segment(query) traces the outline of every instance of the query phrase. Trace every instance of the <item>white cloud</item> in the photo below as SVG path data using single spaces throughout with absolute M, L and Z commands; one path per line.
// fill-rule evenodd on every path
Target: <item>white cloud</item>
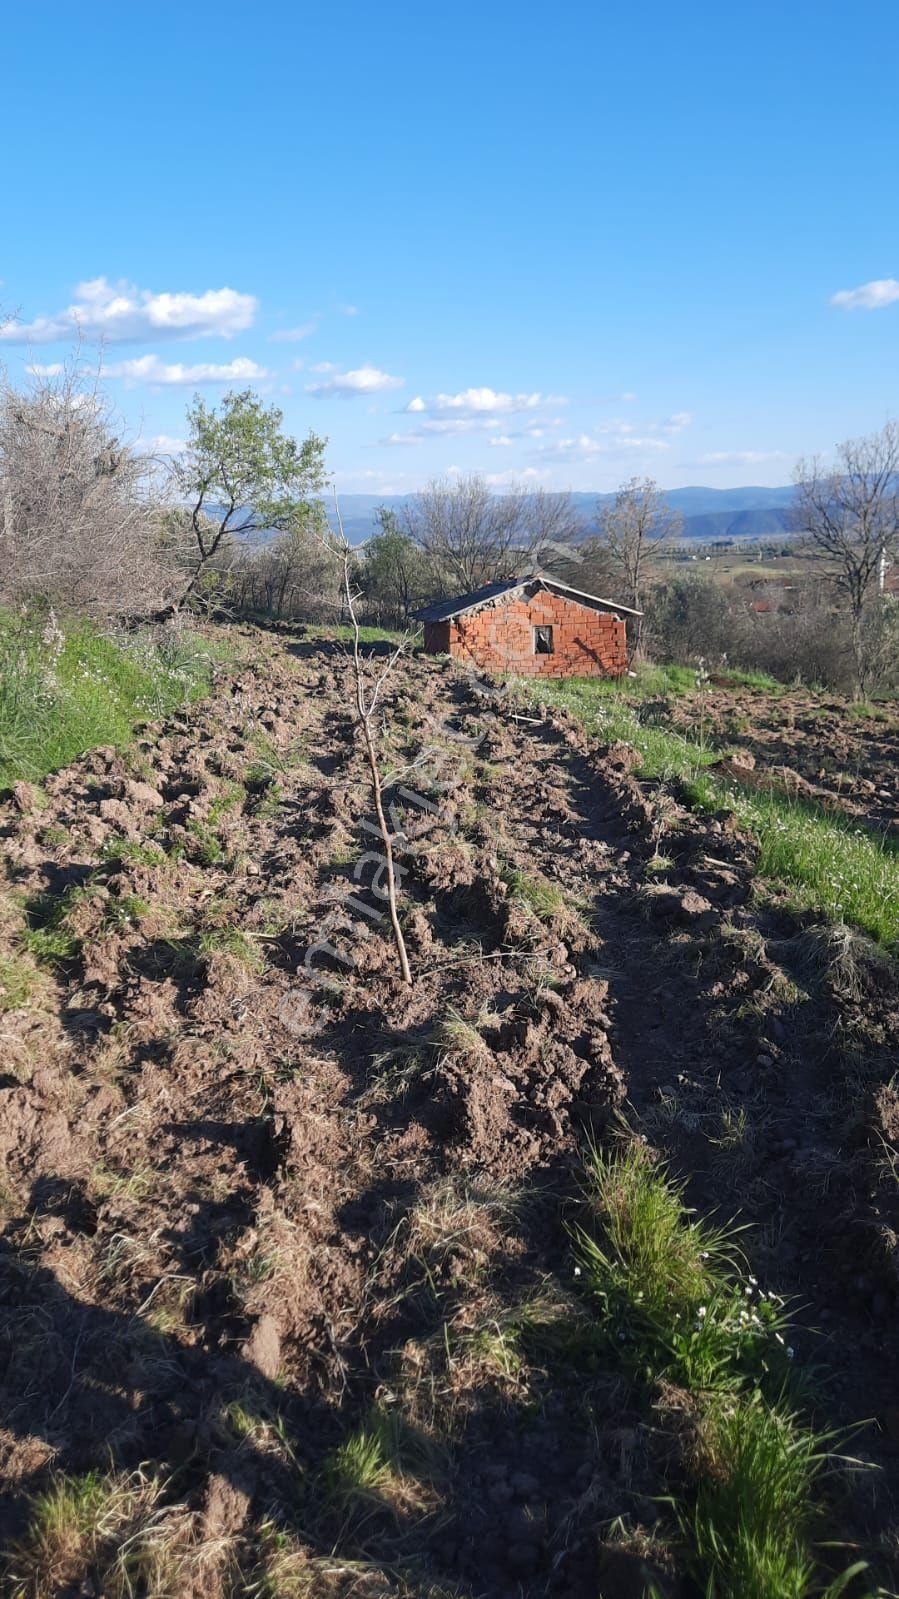
M 419 395 L 409 402 L 405 410 L 416 413 L 427 412 L 433 415 L 453 415 L 476 416 L 486 414 L 509 414 L 535 409 L 543 403 L 562 404 L 561 396 L 543 397 L 539 392 L 513 394 L 482 387 L 466 389 L 455 394 L 440 393 L 428 400 Z
M 595 433 L 582 433 L 575 436 L 555 440 L 551 445 L 541 447 L 536 453 L 538 457 L 567 461 L 589 461 L 602 456 L 622 455 L 631 452 L 665 452 L 671 447 L 667 440 L 651 435 L 638 436 L 623 428 L 609 436 Z
M 668 433 L 677 434 L 690 426 L 694 419 L 694 413 L 687 411 L 680 411 L 675 413 L 661 424 L 662 430 Z
M 787 452 L 777 450 L 773 451 L 745 450 L 708 452 L 698 457 L 698 464 L 703 465 L 734 464 L 757 464 L 771 461 L 792 459 Z
M 256 362 L 246 358 L 237 358 L 225 364 L 199 363 L 188 365 L 181 363 L 165 364 L 154 353 L 107 365 L 102 368 L 101 376 L 108 378 L 119 378 L 130 382 L 169 386 L 185 386 L 210 383 L 257 382 L 269 378 L 270 374 Z
M 290 328 L 278 329 L 270 335 L 270 342 L 298 342 L 310 336 L 316 332 L 318 325 L 317 320 L 313 318 L 303 324 Z
M 208 336 L 230 337 L 251 327 L 259 304 L 255 297 L 227 288 L 208 290 L 200 294 L 145 291 L 123 280 L 113 283 L 101 277 L 76 285 L 74 303 L 54 314 L 40 316 L 30 323 L 7 322 L 0 327 L 0 341 L 12 344 L 44 344 L 70 339 L 74 336 L 114 343 L 135 341 L 151 337 L 159 339 L 187 339 Z
M 868 282 L 853 289 L 839 291 L 831 296 L 830 304 L 848 310 L 859 309 L 873 310 L 883 308 L 899 300 L 899 280 L 891 278 Z
M 181 454 L 186 448 L 186 439 L 164 434 L 159 434 L 148 440 L 139 441 L 137 446 L 142 453 L 159 456 L 171 456 Z
M 550 475 L 548 471 L 529 467 L 519 473 L 511 475 L 507 473 L 484 474 L 484 479 L 489 486 L 508 489 L 516 481 L 522 484 L 533 484 L 545 479 Z
M 380 494 L 388 495 L 407 493 L 411 484 L 407 474 L 401 471 L 388 473 L 378 469 L 338 470 L 333 474 L 335 483 L 348 492 L 374 491 Z
M 336 396 L 347 398 L 355 395 L 376 393 L 396 389 L 404 385 L 405 379 L 391 375 L 370 365 L 342 372 L 332 363 L 320 363 L 311 369 L 321 374 L 327 374 L 327 381 L 306 385 L 306 392 L 316 397 L 323 398 Z
M 50 378 L 60 376 L 65 370 L 65 364 L 60 362 L 46 364 L 34 363 L 27 365 L 26 370 L 29 375 Z
M 436 437 L 451 437 L 478 432 L 500 429 L 502 425 L 501 419 L 497 417 L 444 417 L 423 420 L 416 429 L 404 434 L 394 433 L 382 442 L 392 444 L 406 444 L 423 443 Z
M 359 309 L 356 305 L 348 303 L 338 305 L 338 310 L 341 315 L 350 318 L 356 317 L 359 313 Z

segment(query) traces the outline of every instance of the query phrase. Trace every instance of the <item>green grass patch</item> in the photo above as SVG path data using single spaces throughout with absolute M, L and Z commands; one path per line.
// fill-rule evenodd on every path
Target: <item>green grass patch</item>
M 714 675 L 716 682 L 723 679 L 728 686 L 751 688 L 761 692 L 779 696 L 784 695 L 788 690 L 788 685 L 762 671 L 729 669 L 724 671 L 716 671 Z
M 24 960 L 14 957 L 0 957 L 0 1013 L 21 1008 L 27 1004 L 35 988 L 36 974 L 32 966 Z
M 855 719 L 867 719 L 885 722 L 890 720 L 889 714 L 882 707 L 863 701 L 847 703 L 846 714 Z
M 502 872 L 502 876 L 514 897 L 529 909 L 542 921 L 549 922 L 566 911 L 566 898 L 558 887 L 540 876 L 525 873 L 514 867 L 505 867 Z
M 251 938 L 240 929 L 233 928 L 211 929 L 200 934 L 198 942 L 198 951 L 201 956 L 207 958 L 215 954 L 227 954 L 234 957 L 250 970 L 258 973 L 265 963 L 257 946 Z
M 57 624 L 52 616 L 37 606 L 24 615 L 0 611 L 0 789 L 20 779 L 35 781 L 99 745 L 124 745 L 138 722 L 166 715 L 207 691 L 215 649 L 198 635 L 157 629 L 114 637 L 82 619 Z
M 579 1238 L 580 1265 L 600 1314 L 611 1347 L 636 1376 L 647 1383 L 660 1377 L 690 1388 L 704 1389 L 737 1382 L 744 1374 L 757 1382 L 770 1375 L 780 1383 L 786 1374 L 781 1311 L 777 1304 L 739 1279 L 739 1256 L 733 1234 L 690 1218 L 679 1190 L 651 1161 L 643 1145 L 634 1144 L 612 1157 L 594 1153 L 588 1161 L 588 1182 L 602 1225 L 602 1242 L 583 1232 Z
M 338 642 L 345 644 L 352 644 L 354 636 L 353 628 L 348 624 L 318 625 L 309 624 L 303 627 L 303 637 L 311 641 Z M 410 633 L 373 626 L 361 625 L 359 629 L 360 643 L 364 645 L 387 643 L 395 646 L 405 640 L 414 639 L 420 629 L 416 627 Z
M 164 866 L 168 863 L 168 858 L 164 851 L 156 844 L 116 836 L 106 841 L 101 852 L 101 858 L 106 862 L 146 866 L 150 868 Z
M 42 894 L 30 897 L 24 905 L 27 924 L 18 939 L 22 949 L 38 963 L 52 968 L 78 959 L 82 948 L 82 939 L 71 927 L 69 918 L 80 902 L 98 891 L 98 885 L 90 881 L 83 885 L 70 886 L 60 895 Z
M 806 1425 L 789 1397 L 789 1352 L 782 1303 L 764 1294 L 743 1268 L 733 1231 L 711 1227 L 688 1212 L 681 1192 L 642 1144 L 630 1144 L 609 1155 L 593 1152 L 586 1165 L 594 1225 L 577 1233 L 578 1262 L 607 1352 L 649 1396 L 667 1383 L 691 1398 L 675 1411 L 685 1485 L 672 1502 L 682 1547 L 682 1561 L 696 1591 L 715 1599 L 812 1599 L 812 1595 L 836 1595 L 865 1568 L 857 1562 L 828 1587 L 819 1562 L 816 1542 L 826 1530 L 819 1481 L 833 1460 L 828 1448 L 834 1440 Z
M 758 874 L 800 910 L 812 911 L 830 921 L 854 923 L 889 949 L 899 949 L 899 851 L 893 841 L 860 828 L 851 821 L 784 794 L 751 790 L 708 770 L 720 757 L 721 751 L 696 743 L 663 724 L 641 717 L 641 710 L 599 680 L 571 679 L 559 682 L 527 683 L 520 690 L 533 702 L 564 708 L 579 718 L 590 732 L 607 742 L 627 742 L 641 754 L 638 775 L 648 780 L 679 781 L 694 808 L 709 811 L 732 809 L 740 825 L 757 839 L 760 850 Z
M 205 821 L 193 820 L 188 823 L 188 831 L 192 837 L 189 852 L 191 858 L 203 866 L 212 867 L 224 864 L 227 858 L 225 849 L 215 830 Z

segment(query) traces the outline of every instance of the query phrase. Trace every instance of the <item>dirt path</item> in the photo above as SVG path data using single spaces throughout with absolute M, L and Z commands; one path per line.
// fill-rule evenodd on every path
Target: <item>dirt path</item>
M 416 985 L 402 985 L 374 895 L 370 799 L 349 719 L 348 666 L 339 653 L 254 634 L 255 664 L 222 679 L 211 700 L 120 754 L 102 750 L 0 808 L 5 854 L 0 949 L 22 968 L 22 934 L 45 960 L 27 999 L 0 1014 L 5 1053 L 0 1138 L 7 1174 L 4 1193 L 2 1457 L 6 1534 L 19 1535 L 49 1470 L 152 1469 L 190 1521 L 179 1592 L 350 1592 L 596 1595 L 601 1526 L 617 1516 L 650 1527 L 664 1474 L 656 1426 L 619 1383 L 552 1335 L 576 1294 L 566 1223 L 574 1213 L 582 1139 L 607 1137 L 622 1114 L 689 1178 L 692 1203 L 751 1223 L 745 1249 L 760 1277 L 803 1306 L 796 1359 L 825 1368 L 824 1405 L 829 1420 L 875 1419 L 853 1447 L 884 1467 L 875 1485 L 838 1484 L 840 1526 L 876 1545 L 891 1524 L 899 1409 L 895 1358 L 885 1352 L 896 1292 L 895 1200 L 873 1155 L 896 1110 L 888 1091 L 897 999 L 882 971 L 855 959 L 851 978 L 797 925 L 771 925 L 751 904 L 753 850 L 724 817 L 700 820 L 633 780 L 626 750 L 596 751 L 565 718 L 523 722 L 455 670 L 413 660 L 391 681 L 385 750 L 404 833 L 404 923 Z M 348 1491 L 348 1453 L 373 1436 L 389 1464 L 361 1495 Z M 319 956 L 311 979 L 303 961 L 314 943 L 331 943 L 345 960 Z

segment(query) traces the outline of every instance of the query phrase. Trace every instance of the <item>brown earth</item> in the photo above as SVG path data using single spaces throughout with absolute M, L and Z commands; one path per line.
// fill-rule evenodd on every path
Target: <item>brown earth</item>
M 740 782 L 778 789 L 835 812 L 842 813 L 886 834 L 899 832 L 899 716 L 891 706 L 854 707 L 850 701 L 795 688 L 774 694 L 742 687 L 715 688 L 714 680 L 710 689 L 665 703 L 665 721 L 695 738 L 704 736 L 710 744 L 729 748 L 752 758 L 739 769 Z
M 893 1332 L 899 1284 L 895 969 L 849 934 L 821 932 L 753 906 L 754 849 L 726 816 L 698 818 L 634 780 L 628 750 L 593 746 L 566 716 L 515 719 L 514 706 L 454 666 L 420 658 L 400 665 L 384 693 L 384 748 L 395 824 L 404 826 L 402 916 L 416 982 L 404 987 L 375 895 L 371 795 L 350 718 L 350 664 L 328 646 L 248 631 L 253 663 L 225 673 L 203 705 L 143 734 L 126 754 L 103 749 L 0 806 L 4 854 L 0 953 L 28 966 L 22 938 L 45 955 L 30 996 L 1 1012 L 3 1212 L 0 1438 L 10 1593 L 103 1594 L 96 1550 L 16 1589 L 31 1501 L 58 1473 L 108 1472 L 133 1485 L 154 1477 L 179 1574 L 157 1593 L 560 1595 L 624 1599 L 653 1572 L 662 1592 L 687 1594 L 652 1538 L 672 1464 L 663 1418 L 616 1374 L 521 1329 L 582 1314 L 568 1228 L 577 1215 L 581 1151 L 625 1121 L 689 1179 L 688 1198 L 703 1214 L 739 1218 L 751 1270 L 796 1306 L 795 1363 L 815 1373 L 808 1404 L 824 1425 L 859 1424 L 850 1452 L 877 1469 L 832 1477 L 830 1533 L 859 1544 L 890 1579 L 899 1482 L 899 1376 Z M 390 1437 L 394 1466 L 359 1495 L 345 1492 L 347 1451 L 373 1432 Z M 603 1530 L 620 1516 L 635 1533 L 626 1551 L 604 1547 Z M 306 973 L 305 952 L 323 940 L 354 960 L 350 967 L 324 953 Z M 662 827 L 670 870 L 652 872 Z

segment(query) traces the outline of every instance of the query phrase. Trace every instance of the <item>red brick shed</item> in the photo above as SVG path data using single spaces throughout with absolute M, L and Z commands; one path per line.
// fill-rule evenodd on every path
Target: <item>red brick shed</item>
M 523 675 L 558 677 L 622 675 L 627 666 L 626 617 L 641 614 L 627 606 L 578 591 L 538 572 L 486 586 L 470 594 L 433 604 L 417 613 L 424 626 L 424 648 L 427 653 L 447 653 L 480 668 Z

